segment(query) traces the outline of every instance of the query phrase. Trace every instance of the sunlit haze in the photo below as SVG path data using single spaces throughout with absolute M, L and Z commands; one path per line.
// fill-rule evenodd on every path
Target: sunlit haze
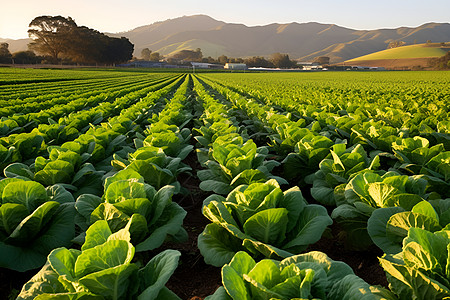
M 393 28 L 403 26 L 413 27 L 430 22 L 450 22 L 450 0 L 437 0 L 421 1 L 417 0 L 377 1 L 353 0 L 347 1 L 319 0 L 255 1 L 257 0 L 243 1 L 232 0 L 226 1 L 219 1 L 193 0 L 189 1 L 179 0 L 156 1 L 152 0 L 131 0 L 127 1 L 111 0 L 81 0 L 77 1 L 57 0 L 15 0 L 2 3 L 0 13 L 0 38 L 27 38 L 28 23 L 34 18 L 41 15 L 59 15 L 72 17 L 77 23 L 104 32 L 116 32 L 127 31 L 139 26 L 185 15 L 204 14 L 225 22 L 242 23 L 248 25 L 263 25 L 271 23 L 283 23 L 296 22 L 301 23 L 313 21 L 323 23 L 330 23 L 355 29 Z

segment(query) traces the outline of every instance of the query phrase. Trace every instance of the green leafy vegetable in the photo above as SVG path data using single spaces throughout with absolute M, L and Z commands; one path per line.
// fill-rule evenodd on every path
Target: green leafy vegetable
M 115 233 L 111 231 L 106 221 L 100 220 L 90 226 L 86 233 L 86 241 L 80 250 L 61 248 L 53 250 L 48 256 L 46 265 L 28 282 L 24 285 L 17 299 L 113 299 L 181 299 L 164 287 L 177 266 L 181 254 L 174 250 L 167 250 L 155 256 L 141 270 L 137 264 L 131 262 L 134 256 L 135 248 L 130 242 L 130 234 L 126 228 Z
M 1 204 L 0 209 L 0 249 L 2 253 L 0 257 L 0 266 L 19 271 L 24 271 L 40 267 L 45 263 L 46 256 L 55 248 L 62 246 L 68 246 L 75 233 L 74 214 L 75 216 L 74 201 L 72 195 L 60 186 L 56 185 L 46 188 L 37 182 L 24 180 L 16 178 L 8 178 L 0 181 Z
M 222 279 L 223 285 L 212 295 L 205 299 L 212 300 L 223 300 L 232 299 L 236 300 L 265 299 L 320 299 L 339 300 L 362 299 L 396 299 L 394 295 L 382 288 L 371 286 L 353 273 L 352 269 L 345 263 L 331 260 L 324 253 L 315 251 L 290 257 L 280 261 L 266 259 L 256 262 L 245 251 L 236 253 L 229 264 L 222 267 Z
M 384 255 L 380 260 L 381 265 L 386 272 L 388 280 L 390 284 L 390 289 L 398 295 L 400 299 L 417 299 L 421 300 L 430 299 L 445 299 L 450 297 L 449 271 L 450 243 L 450 231 L 445 229 L 433 233 L 423 229 L 413 227 L 408 230 L 408 234 L 403 242 L 402 251 L 396 255 L 388 254 Z
M 283 258 L 302 252 L 309 245 L 319 240 L 326 227 L 332 223 L 325 208 L 319 205 L 311 205 L 307 204 L 298 188 L 293 188 L 283 192 L 276 181 L 272 179 L 264 183 L 255 183 L 248 185 L 242 185 L 233 190 L 226 198 L 218 195 L 213 195 L 204 200 L 203 207 L 203 213 L 212 223 L 207 225 L 205 229 L 198 239 L 198 246 L 207 263 L 217 266 L 221 266 L 229 262 L 236 252 L 242 250 L 249 251 L 254 257 Z

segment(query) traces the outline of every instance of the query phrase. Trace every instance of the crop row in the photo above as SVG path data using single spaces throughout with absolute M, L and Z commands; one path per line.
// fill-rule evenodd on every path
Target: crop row
M 87 131 L 92 126 L 89 124 L 99 124 L 104 118 L 106 119 L 122 113 L 124 109 L 131 106 L 136 103 L 142 103 L 143 98 L 145 101 L 146 96 L 177 79 L 172 76 L 171 78 L 154 81 L 150 86 L 136 90 L 132 88 L 126 90 L 90 98 L 91 101 L 82 98 L 66 105 L 65 108 L 54 107 L 51 112 L 47 111 L 42 111 L 38 113 L 31 113 L 24 115 L 17 115 L 4 121 L 3 131 L 7 134 L 13 132 L 0 140 L 1 163 L 0 167 L 3 169 L 7 164 L 15 162 L 26 162 L 42 152 L 46 151 L 47 145 L 60 145 L 77 137 Z M 76 111 L 80 106 L 83 107 L 88 103 L 85 102 L 102 103 L 89 109 Z M 27 131 L 28 127 L 35 128 L 29 133 L 13 133 L 16 132 Z M 105 97 L 111 98 L 112 102 L 101 102 Z M 54 121 L 52 118 L 58 117 L 58 121 Z M 48 121 L 48 125 L 44 123 Z

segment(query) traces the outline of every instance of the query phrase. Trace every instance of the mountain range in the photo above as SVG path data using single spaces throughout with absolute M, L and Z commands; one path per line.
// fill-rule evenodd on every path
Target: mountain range
M 277 52 L 289 54 L 290 58 L 302 61 L 310 61 L 319 56 L 329 56 L 332 62 L 339 62 L 385 49 L 390 41 L 403 41 L 408 44 L 423 43 L 429 40 L 433 42 L 450 42 L 450 23 L 429 23 L 416 27 L 401 27 L 393 29 L 356 30 L 332 24 L 323 24 L 314 22 L 304 23 L 270 24 L 262 26 L 249 26 L 219 21 L 205 15 L 193 15 L 172 19 L 143 26 L 122 33 L 106 33 L 116 37 L 126 36 L 135 46 L 135 56 L 139 57 L 142 48 L 148 48 L 165 56 L 169 56 L 181 50 L 193 50 L 200 48 L 204 56 L 216 57 L 223 55 L 230 57 L 270 56 L 270 54 Z M 10 45 L 11 53 L 24 46 L 27 39 L 20 40 L 6 40 Z

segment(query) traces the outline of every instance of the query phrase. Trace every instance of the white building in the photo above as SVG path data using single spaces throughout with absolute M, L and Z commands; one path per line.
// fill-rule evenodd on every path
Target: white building
M 207 63 L 195 62 L 191 62 L 192 67 L 196 69 L 222 69 L 223 67 L 222 65 L 216 64 Z
M 224 69 L 235 70 L 247 70 L 247 65 L 242 63 L 226 63 L 224 67 Z

